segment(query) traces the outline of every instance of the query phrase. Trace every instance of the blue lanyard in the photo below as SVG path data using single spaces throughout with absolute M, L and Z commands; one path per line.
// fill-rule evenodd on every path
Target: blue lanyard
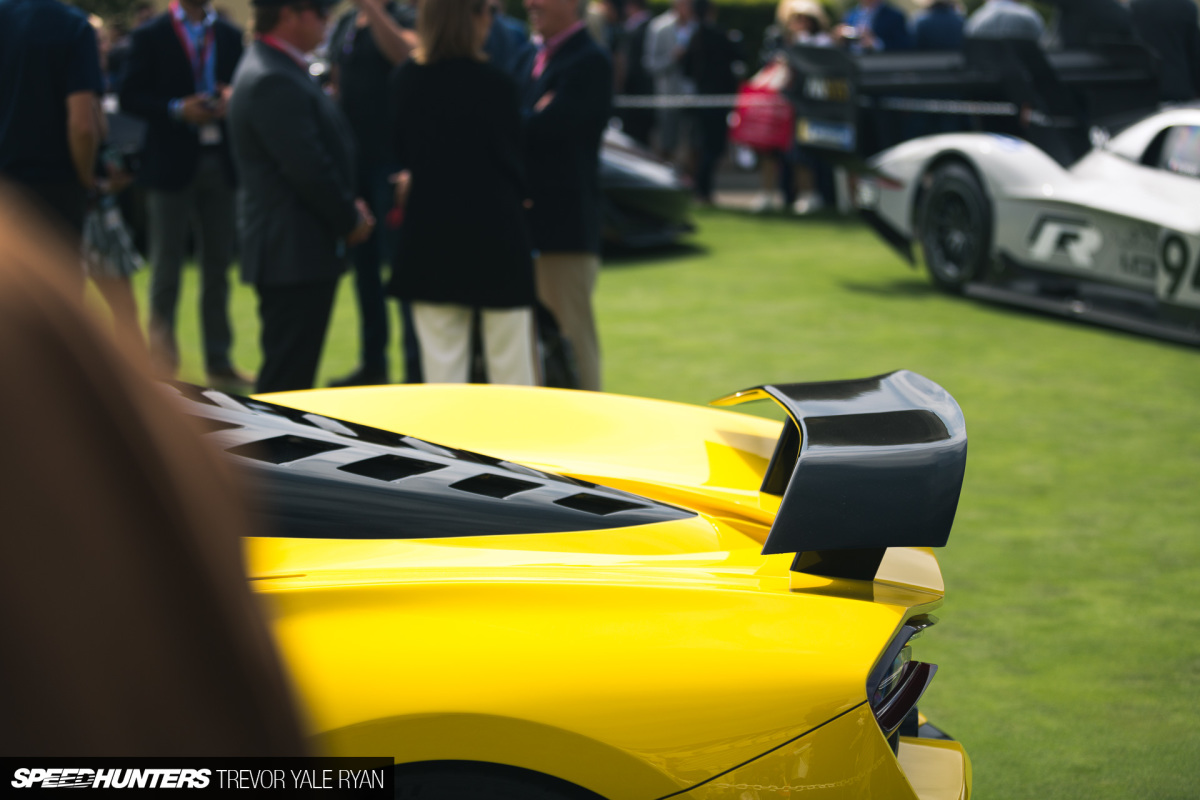
M 215 71 L 215 41 L 214 26 L 216 15 L 210 10 L 202 22 L 194 24 L 189 21 L 179 3 L 172 2 L 170 9 L 176 33 L 192 65 L 195 89 L 201 93 L 212 93 L 216 90 Z

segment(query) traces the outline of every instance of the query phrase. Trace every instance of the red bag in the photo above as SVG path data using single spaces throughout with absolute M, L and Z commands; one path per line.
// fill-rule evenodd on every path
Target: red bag
M 741 87 L 738 93 L 735 108 L 730 117 L 730 140 L 758 150 L 779 151 L 790 149 L 795 139 L 794 109 L 781 92 L 792 79 L 787 65 L 772 61 Z

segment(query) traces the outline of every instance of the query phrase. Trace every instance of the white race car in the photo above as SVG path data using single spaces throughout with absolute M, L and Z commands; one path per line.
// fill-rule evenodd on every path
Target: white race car
M 1180 107 L 1156 112 L 1096 146 L 1077 162 L 1065 167 L 1032 144 L 1014 137 L 980 133 L 946 134 L 918 138 L 876 154 L 856 182 L 855 203 L 865 219 L 913 264 L 913 244 L 918 242 L 933 282 L 943 289 L 1079 318 L 1200 345 L 1200 107 Z

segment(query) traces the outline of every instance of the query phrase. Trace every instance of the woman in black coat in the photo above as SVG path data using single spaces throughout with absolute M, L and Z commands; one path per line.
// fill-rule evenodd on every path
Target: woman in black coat
M 535 384 L 533 310 L 535 295 L 531 249 L 524 209 L 526 194 L 521 155 L 521 129 L 516 86 L 507 75 L 485 62 L 481 49 L 492 20 L 487 0 L 423 0 L 417 19 L 422 47 L 398 72 L 393 86 L 394 149 L 407 173 L 404 219 L 390 291 L 411 301 L 426 382 L 467 382 L 469 369 L 472 318 L 479 311 L 485 361 L 491 383 Z

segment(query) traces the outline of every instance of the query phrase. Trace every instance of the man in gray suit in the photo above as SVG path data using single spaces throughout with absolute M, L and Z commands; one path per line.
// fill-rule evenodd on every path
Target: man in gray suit
M 989 0 L 971 15 L 965 24 L 964 33 L 967 38 L 994 39 L 1023 39 L 1039 41 L 1045 33 L 1044 22 L 1035 10 L 1015 0 Z
M 694 94 L 694 84 L 683 74 L 682 57 L 697 26 L 692 15 L 691 0 L 675 0 L 670 10 L 656 17 L 650 22 L 646 33 L 642 65 L 653 78 L 656 95 L 662 96 Z M 681 108 L 660 108 L 658 112 L 659 142 L 660 155 L 669 160 L 675 160 L 680 142 L 687 141 L 686 118 Z
M 309 75 L 304 57 L 323 41 L 327 17 L 336 0 L 255 0 L 254 29 L 258 37 L 247 51 L 235 75 L 228 114 L 232 147 L 241 180 L 238 199 L 243 279 L 254 286 L 259 296 L 263 360 L 256 387 L 258 393 L 311 388 L 314 384 L 338 279 L 343 269 L 346 246 L 364 241 L 374 228 L 374 220 L 365 202 L 354 195 L 355 176 L 352 132 L 344 116 Z

